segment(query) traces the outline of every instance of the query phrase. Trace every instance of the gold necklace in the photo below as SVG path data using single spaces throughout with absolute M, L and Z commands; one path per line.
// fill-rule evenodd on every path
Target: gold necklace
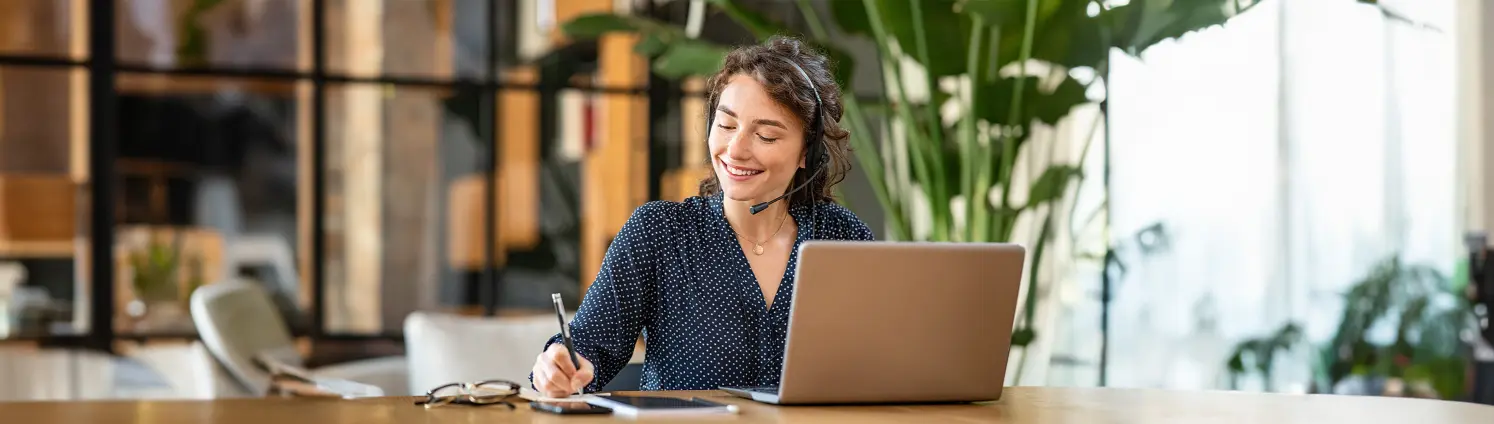
M 763 244 L 770 240 L 781 231 L 789 214 L 786 212 L 780 220 L 780 224 L 777 230 L 765 240 L 761 243 L 750 240 L 735 231 L 728 221 L 728 226 L 737 237 L 749 242 L 754 245 L 753 251 L 755 255 L 762 255 L 765 251 Z

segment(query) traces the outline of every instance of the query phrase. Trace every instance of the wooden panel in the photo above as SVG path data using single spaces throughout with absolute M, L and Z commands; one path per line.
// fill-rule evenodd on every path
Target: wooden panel
M 80 165 L 86 165 L 86 155 L 85 133 L 87 115 L 78 113 L 86 108 L 86 74 L 61 68 L 6 67 L 5 75 L 0 77 L 0 116 L 0 158 L 6 171 L 18 170 L 65 173 L 72 172 Z M 0 0 L 0 52 L 34 55 L 84 57 L 87 49 L 86 10 L 85 0 Z M 57 75 L 55 79 L 41 75 Z
M 683 162 L 680 167 L 666 171 L 661 180 L 661 196 L 668 200 L 681 200 L 697 195 L 700 181 L 709 176 L 712 171 L 709 158 L 708 131 L 706 127 L 707 101 L 703 96 L 688 96 L 681 99 L 682 117 L 682 136 L 684 141 L 682 147 Z M 707 83 L 704 78 L 695 77 L 684 80 L 682 84 L 685 92 L 703 92 Z
M 314 303 L 322 300 L 314 297 L 313 237 L 317 236 L 312 229 L 314 193 L 313 174 L 316 167 L 324 165 L 325 160 L 314 156 L 313 141 L 315 112 L 313 108 L 314 85 L 304 81 L 295 83 L 297 166 L 297 263 L 299 279 L 298 306 L 302 311 L 312 311 Z M 312 23 L 313 2 L 302 1 L 298 12 L 297 33 L 297 69 L 313 69 Z
M 495 177 L 499 188 L 499 238 L 506 246 L 519 249 L 529 248 L 537 245 L 540 239 L 539 223 L 540 215 L 540 173 L 541 162 L 539 141 L 540 101 L 538 91 L 520 89 L 516 90 L 503 90 L 500 94 L 499 138 L 500 148 L 498 173 Z M 537 71 L 532 67 L 511 68 L 506 74 L 511 82 L 522 84 L 538 83 Z
M 88 74 L 84 72 L 72 72 L 69 78 L 69 135 L 70 157 L 70 174 L 74 182 L 82 184 L 88 182 L 89 136 L 88 123 L 90 119 L 88 93 Z M 86 58 L 89 45 L 88 9 L 86 0 L 71 0 L 69 7 L 71 13 L 70 26 L 69 53 L 75 58 Z
M 340 116 L 328 120 L 329 126 L 335 127 L 337 144 L 341 151 L 328 155 L 340 177 L 341 208 L 327 210 L 338 217 L 329 217 L 328 236 L 342 239 L 342 261 L 327 278 L 326 296 L 341 301 L 338 307 L 327 306 L 326 325 L 339 331 L 378 332 L 381 325 L 380 316 L 383 248 L 382 201 L 384 125 L 382 89 L 375 86 L 348 85 L 340 87 L 334 100 L 339 103 Z M 341 24 L 347 42 L 344 61 L 351 75 L 377 75 L 381 68 L 383 45 L 383 1 L 350 1 L 343 4 L 345 20 Z
M 0 66 L 0 77 L 4 83 L 1 111 L 5 114 L 3 131 L 0 135 L 0 173 L 38 173 L 68 175 L 70 165 L 68 114 L 70 110 L 68 93 L 70 77 L 80 71 L 62 68 L 15 66 Z
M 708 130 L 706 120 L 708 111 L 705 110 L 708 102 L 703 96 L 687 96 L 680 99 L 682 115 L 682 134 L 684 142 L 682 147 L 683 165 L 709 165 L 709 159 Z M 682 81 L 682 90 L 688 93 L 695 92 L 704 92 L 706 88 L 705 78 L 693 77 Z
M 0 256 L 9 259 L 65 259 L 74 257 L 76 249 L 75 243 L 71 241 L 23 241 L 19 242 L 7 240 L 0 240 Z
M 5 95 L 5 77 L 3 72 L 0 72 L 0 154 L 5 154 L 6 152 L 5 144 L 3 139 L 5 132 L 5 101 L 4 103 Z M 4 13 L 1 10 L 0 13 Z
M 76 226 L 77 209 L 74 183 L 65 174 L 47 175 L 12 175 L 0 175 L 0 241 L 25 244 L 38 242 L 70 245 L 77 231 Z
M 551 2 L 554 13 L 554 27 L 550 29 L 550 36 L 552 43 L 556 45 L 568 42 L 560 28 L 564 23 L 582 14 L 598 12 L 614 12 L 614 0 L 546 0 Z
M 699 183 L 712 172 L 710 167 L 697 165 L 695 166 L 678 168 L 666 171 L 661 177 L 661 186 L 660 195 L 665 200 L 681 201 L 699 193 Z
M 34 53 L 37 32 L 33 26 L 36 22 L 33 8 L 40 3 L 27 0 L 6 0 L 0 2 L 0 52 L 11 52 Z
M 121 74 L 117 79 L 117 90 L 123 95 L 213 95 L 230 91 L 240 91 L 249 92 L 269 97 L 282 97 L 294 94 L 294 85 L 288 82 L 271 80 L 212 77 L 196 77 L 155 74 Z
M 433 52 L 434 60 L 428 65 L 433 67 L 434 75 L 448 78 L 452 76 L 454 63 L 453 56 L 453 40 L 455 35 L 453 29 L 454 13 L 451 0 L 429 0 L 433 2 L 430 6 L 434 22 L 433 27 L 434 47 Z
M 456 180 L 451 184 L 447 202 L 448 221 L 447 225 L 448 261 L 453 268 L 467 270 L 481 270 L 485 265 L 483 258 L 485 251 L 483 231 L 486 227 L 486 206 L 483 179 L 481 175 L 473 174 Z M 506 263 L 506 243 L 501 242 L 501 236 L 495 247 L 495 265 L 501 266 Z M 498 187 L 503 187 L 500 173 Z

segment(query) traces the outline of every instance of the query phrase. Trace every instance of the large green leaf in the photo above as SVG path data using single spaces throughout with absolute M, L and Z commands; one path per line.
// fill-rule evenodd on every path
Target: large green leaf
M 561 25 L 562 31 L 567 37 L 581 39 L 590 39 L 597 38 L 609 32 L 634 32 L 642 29 L 637 23 L 638 18 L 608 13 L 593 13 L 581 15 Z
M 967 44 L 971 27 L 970 19 L 955 11 L 956 0 L 921 0 L 921 13 L 930 63 L 923 64 L 935 76 L 959 75 L 965 72 Z M 919 57 L 917 49 L 919 45 L 914 27 L 912 4 L 911 0 L 873 0 L 885 26 L 905 54 L 915 59 Z M 838 0 L 830 2 L 835 21 L 842 31 L 854 35 L 874 36 L 864 2 L 857 0 Z
M 1052 92 L 1044 92 L 1035 87 L 1036 79 L 1032 77 L 1022 78 L 1009 77 L 981 84 L 981 99 L 991 99 L 975 105 L 974 115 L 989 122 L 1007 125 L 1026 125 L 1035 120 L 1051 125 L 1055 124 L 1069 113 L 1072 108 L 1088 102 L 1084 86 L 1071 78 L 1065 78 Z M 1015 94 L 1016 85 L 1019 80 L 1026 84 L 1022 114 L 1018 115 L 1019 122 L 1007 122 L 1010 118 L 1010 101 L 1005 101 Z
M 1032 328 L 1028 326 L 1023 326 L 1025 327 L 1015 329 L 1011 337 L 1011 346 L 1024 347 L 1033 342 L 1036 338 L 1036 331 Z
M 1025 11 L 1028 0 L 969 0 L 959 6 L 959 12 L 982 18 L 986 26 L 1021 26 L 1025 21 Z M 1051 18 L 1064 2 L 1063 0 L 1039 0 L 1038 11 L 1036 18 L 1038 22 L 1044 22 Z
M 663 77 L 672 79 L 690 76 L 709 76 L 714 74 L 718 71 L 727 52 L 725 48 L 715 45 L 697 41 L 682 41 L 670 45 L 667 50 L 653 62 L 653 69 Z
M 711 4 L 718 7 L 735 21 L 741 24 L 753 34 L 759 40 L 765 39 L 773 35 L 784 32 L 784 26 L 771 20 L 765 16 L 750 9 L 744 7 L 731 0 L 706 0 Z
M 1062 1 L 1054 4 L 1044 0 L 1039 6 L 1040 17 L 1037 21 L 1033 36 L 1033 49 L 1030 56 L 1034 59 L 1062 65 L 1069 68 L 1086 67 L 1094 68 L 1106 59 L 1107 49 L 1102 37 L 1101 20 L 1088 15 L 1087 6 L 1091 2 L 1081 1 Z M 1019 59 L 1021 42 L 1024 35 L 1022 22 L 999 26 L 1000 36 L 997 51 L 997 70 Z
M 831 13 L 836 24 L 845 34 L 874 37 L 874 33 L 870 23 L 867 11 L 862 1 L 856 0 L 842 0 L 829 2 Z
M 687 38 L 681 28 L 647 18 L 606 13 L 594 13 L 579 16 L 562 24 L 562 31 L 569 37 L 580 39 L 596 38 L 611 32 L 623 32 L 640 34 L 639 42 L 633 47 L 635 52 L 653 59 L 652 67 L 660 76 L 671 79 L 692 76 L 708 76 L 714 74 L 719 68 L 728 49 L 704 41 Z
M 664 52 L 668 49 L 669 45 L 659 33 L 644 33 L 635 46 L 634 51 L 643 56 L 652 58 L 656 57 Z
M 769 19 L 762 15 L 737 4 L 732 0 L 708 0 L 713 4 L 725 11 L 728 16 L 751 31 L 757 39 L 764 40 L 774 35 L 787 34 L 792 34 L 786 27 Z M 841 87 L 850 87 L 851 76 L 854 72 L 855 66 L 852 56 L 843 50 L 831 45 L 827 44 L 826 40 L 816 40 L 809 37 L 801 37 L 803 41 L 811 45 L 811 47 L 823 53 L 830 59 L 835 79 Z M 831 6 L 841 3 L 850 3 L 854 1 L 834 2 Z
M 1030 208 L 1045 203 L 1060 199 L 1063 195 L 1070 181 L 1074 178 L 1082 174 L 1081 170 L 1075 167 L 1066 165 L 1054 165 L 1044 170 L 1043 174 L 1032 184 L 1029 193 L 1026 207 Z
M 1152 46 L 1164 40 L 1179 38 L 1189 33 L 1222 24 L 1258 4 L 1261 0 L 1134 0 L 1128 4 L 1116 7 L 1104 12 L 1101 18 L 1114 34 L 1113 45 L 1130 55 L 1137 56 Z
M 1028 101 L 1032 111 L 1032 117 L 1037 120 L 1050 125 L 1055 125 L 1064 117 L 1068 115 L 1073 108 L 1089 101 L 1086 95 L 1086 87 L 1071 78 L 1065 78 L 1052 92 L 1035 96 Z

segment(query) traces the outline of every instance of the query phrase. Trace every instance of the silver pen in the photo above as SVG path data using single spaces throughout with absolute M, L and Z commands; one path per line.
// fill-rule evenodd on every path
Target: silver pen
M 564 308 L 560 293 L 553 293 L 552 298 L 555 308 L 559 324 L 564 345 L 567 349 L 574 366 L 578 371 L 580 368 L 579 361 L 566 323 L 564 317 Z

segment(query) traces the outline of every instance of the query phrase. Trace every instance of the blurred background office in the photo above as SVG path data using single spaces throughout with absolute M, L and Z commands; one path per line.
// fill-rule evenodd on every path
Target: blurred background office
M 1481 233 L 1494 226 L 1494 130 L 1494 7 L 1477 0 L 1030 0 L 0 0 L 0 400 L 258 396 L 268 383 L 251 359 L 265 354 L 396 394 L 416 393 L 456 380 L 523 379 L 541 343 L 556 331 L 547 296 L 558 291 L 573 308 L 595 275 L 608 244 L 637 205 L 690 196 L 710 170 L 705 145 L 703 84 L 727 48 L 785 32 L 815 42 L 838 62 L 857 162 L 839 196 L 885 240 L 1021 242 L 1030 252 L 1007 384 L 1210 389 L 1428 397 L 1494 403 L 1494 351 L 1488 317 L 1494 302 Z M 636 384 L 635 365 L 614 386 Z

